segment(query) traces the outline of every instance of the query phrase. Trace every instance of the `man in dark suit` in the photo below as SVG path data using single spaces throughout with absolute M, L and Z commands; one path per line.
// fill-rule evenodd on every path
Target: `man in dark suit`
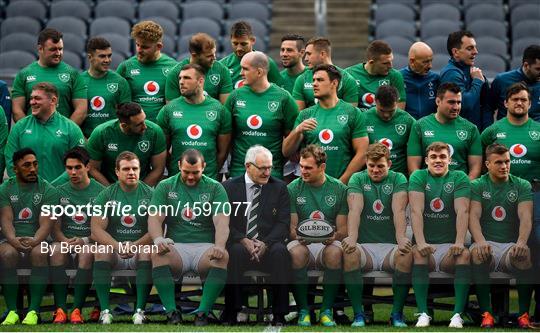
M 242 285 L 245 284 L 244 272 L 248 270 L 259 270 L 269 273 L 268 283 L 272 286 L 272 298 L 273 325 L 285 324 L 284 315 L 289 312 L 288 307 L 289 302 L 288 291 L 289 275 L 291 264 L 290 256 L 285 243 L 288 233 L 290 221 L 290 200 L 286 185 L 283 181 L 270 176 L 272 168 L 272 155 L 269 150 L 259 145 L 254 145 L 247 151 L 245 159 L 246 174 L 228 180 L 222 184 L 227 192 L 233 213 L 230 217 L 230 234 L 228 243 L 229 259 L 229 279 L 226 291 L 226 308 L 225 319 L 229 324 L 236 323 L 236 316 L 242 305 Z

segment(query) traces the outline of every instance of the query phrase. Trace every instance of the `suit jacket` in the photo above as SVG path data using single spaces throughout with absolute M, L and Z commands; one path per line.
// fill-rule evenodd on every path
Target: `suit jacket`
M 284 242 L 289 235 L 290 217 L 290 202 L 288 190 L 285 182 L 271 176 L 267 184 L 262 186 L 258 223 L 258 239 L 262 241 L 269 246 L 277 242 Z M 229 244 L 235 243 L 246 237 L 247 215 L 246 211 L 249 206 L 240 203 L 247 201 L 245 177 L 243 173 L 242 175 L 227 180 L 223 184 L 231 204 L 230 229 Z M 238 210 L 235 215 L 236 207 L 240 204 Z

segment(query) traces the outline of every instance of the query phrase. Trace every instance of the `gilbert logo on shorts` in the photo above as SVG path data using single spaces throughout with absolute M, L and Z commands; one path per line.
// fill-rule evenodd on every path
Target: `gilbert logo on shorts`
M 494 220 L 497 221 L 503 221 L 506 217 L 506 212 L 503 206 L 495 206 L 492 211 L 491 215 Z
M 375 200 L 372 206 L 373 210 L 375 213 L 380 215 L 383 211 L 384 209 L 384 205 L 383 205 L 381 200 L 380 199 L 376 199 L 378 200 Z
M 191 124 L 193 125 L 188 126 L 186 130 L 186 132 L 189 138 L 194 139 L 199 139 L 202 135 L 202 129 L 199 125 L 195 124 Z
M 334 137 L 333 131 L 330 129 L 324 129 L 319 132 L 319 138 L 320 142 L 324 144 L 328 144 L 332 142 Z
M 18 218 L 20 220 L 27 220 L 32 218 L 33 216 L 32 210 L 30 208 L 26 207 L 19 211 Z
M 441 212 L 444 208 L 444 202 L 441 200 L 442 199 L 437 197 L 430 201 L 430 207 L 433 212 Z
M 184 207 L 181 212 L 181 216 L 184 221 L 189 222 L 195 220 L 196 217 L 192 209 L 188 207 Z
M 77 224 L 80 225 L 84 224 L 87 220 L 87 217 L 85 213 L 83 212 L 78 213 L 80 214 L 76 214 L 71 217 L 72 221 Z
M 144 85 L 143 87 L 146 94 L 151 95 L 155 95 L 159 92 L 160 88 L 159 84 L 157 82 L 153 81 L 147 81 Z
M 325 217 L 322 211 L 317 210 L 315 211 L 314 211 L 309 215 L 310 219 L 320 220 L 324 220 L 325 218 Z
M 247 118 L 247 126 L 252 129 L 258 129 L 262 126 L 263 122 L 261 117 L 258 115 L 252 115 Z
M 510 153 L 513 157 L 518 158 L 520 158 L 527 154 L 527 148 L 525 145 L 521 144 L 515 144 L 510 147 Z
M 122 216 L 120 220 L 121 224 L 126 227 L 131 228 L 135 226 L 136 222 L 136 217 L 133 215 L 129 215 L 125 216 Z
M 375 95 L 372 93 L 365 93 L 362 97 L 362 101 L 364 105 L 371 107 L 371 106 L 375 106 Z
M 393 147 L 393 143 L 391 139 L 387 138 L 383 138 L 379 140 L 379 143 L 383 143 L 381 144 L 385 145 L 390 151 Z
M 106 104 L 104 98 L 100 96 L 94 96 L 90 101 L 90 105 L 91 109 L 95 111 L 99 111 L 103 109 L 104 108 Z

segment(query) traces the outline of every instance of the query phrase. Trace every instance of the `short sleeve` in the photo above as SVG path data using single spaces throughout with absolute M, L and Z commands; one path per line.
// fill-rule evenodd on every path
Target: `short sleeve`
M 353 139 L 357 138 L 366 137 L 367 135 L 366 122 L 366 118 L 365 114 L 361 112 L 357 107 L 354 111 L 355 115 L 355 121 L 353 126 L 352 137 Z
M 415 122 L 410 133 L 409 138 L 407 145 L 407 156 L 423 156 L 422 150 L 421 135 L 421 129 L 419 121 Z
M 409 184 L 408 188 L 409 192 L 419 192 L 424 193 L 425 191 L 425 187 L 426 181 L 425 176 L 426 172 L 423 168 L 418 170 L 414 171 L 411 175 L 409 179 Z
M 458 173 L 455 180 L 454 187 L 454 199 L 460 198 L 461 197 L 470 198 L 471 196 L 471 190 L 470 181 L 468 177 L 464 172 L 460 171 L 453 171 Z

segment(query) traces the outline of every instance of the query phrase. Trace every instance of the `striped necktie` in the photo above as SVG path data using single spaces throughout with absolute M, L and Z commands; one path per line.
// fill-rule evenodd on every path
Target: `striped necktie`
M 248 213 L 247 228 L 247 232 L 246 237 L 249 239 L 256 239 L 258 236 L 257 224 L 257 220 L 259 213 L 261 187 L 261 185 L 255 184 L 251 186 L 253 193 L 252 201 Z

